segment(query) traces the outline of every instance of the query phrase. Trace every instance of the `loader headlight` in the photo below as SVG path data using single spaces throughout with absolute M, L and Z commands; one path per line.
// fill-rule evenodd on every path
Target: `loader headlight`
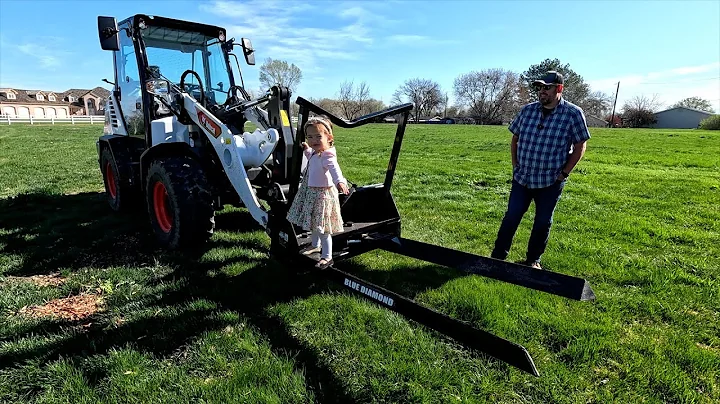
M 144 20 L 142 19 L 140 19 L 138 25 L 141 30 L 143 30 L 147 28 L 147 26 Z
M 222 32 L 220 32 L 218 37 L 219 41 L 224 42 L 225 40 L 225 34 Z

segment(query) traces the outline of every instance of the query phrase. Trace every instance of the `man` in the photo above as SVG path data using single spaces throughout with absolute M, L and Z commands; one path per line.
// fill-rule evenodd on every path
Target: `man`
M 533 87 L 538 93 L 538 101 L 525 105 L 511 123 L 508 130 L 512 133 L 511 150 L 513 177 L 507 211 L 499 229 L 491 257 L 503 260 L 507 258 L 516 231 L 531 202 L 535 201 L 536 213 L 524 264 L 541 270 L 540 259 L 546 248 L 553 219 L 554 211 L 559 200 L 567 179 L 584 154 L 590 135 L 582 109 L 562 98 L 564 82 L 563 74 L 550 70 L 542 79 L 533 82 Z

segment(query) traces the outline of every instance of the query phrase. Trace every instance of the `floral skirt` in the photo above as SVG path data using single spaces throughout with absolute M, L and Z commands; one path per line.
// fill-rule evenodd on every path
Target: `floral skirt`
M 339 201 L 339 194 L 336 187 L 311 187 L 307 185 L 307 175 L 303 180 L 288 213 L 287 218 L 291 223 L 301 227 L 307 231 L 312 231 L 316 230 L 323 234 L 343 232 L 343 221 L 341 217 L 341 209 Z

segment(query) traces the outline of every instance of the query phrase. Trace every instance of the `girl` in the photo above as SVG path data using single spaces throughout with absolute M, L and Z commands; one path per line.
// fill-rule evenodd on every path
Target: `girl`
M 321 251 L 321 258 L 315 267 L 324 269 L 333 264 L 332 255 L 332 244 L 331 233 L 343 232 L 343 222 L 341 216 L 338 190 L 347 196 L 349 192 L 346 181 L 338 164 L 332 129 L 332 124 L 329 119 L 323 116 L 314 116 L 309 118 L 304 127 L 307 142 L 302 142 L 303 152 L 308 160 L 307 167 L 300 186 L 288 213 L 287 217 L 290 222 L 307 230 L 311 230 L 311 248 L 302 253 L 306 255 Z

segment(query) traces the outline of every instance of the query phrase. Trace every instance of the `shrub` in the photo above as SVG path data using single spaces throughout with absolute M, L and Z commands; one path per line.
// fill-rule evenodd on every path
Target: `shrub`
M 634 128 L 648 127 L 657 122 L 657 120 L 654 114 L 651 110 L 643 109 L 626 109 L 622 114 L 623 126 Z
M 720 130 L 720 114 L 715 114 L 705 119 L 700 122 L 700 129 L 711 130 Z

